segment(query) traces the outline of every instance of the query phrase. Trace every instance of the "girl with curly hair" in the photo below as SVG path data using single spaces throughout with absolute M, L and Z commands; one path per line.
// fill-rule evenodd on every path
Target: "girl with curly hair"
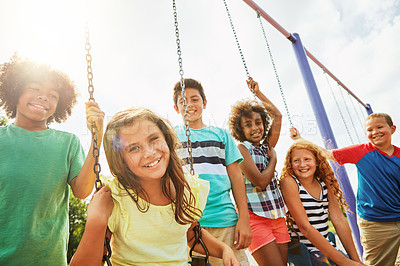
M 287 244 L 290 240 L 286 224 L 285 217 L 286 210 L 283 198 L 279 189 L 275 172 L 277 157 L 274 148 L 280 136 L 281 122 L 282 115 L 279 111 L 273 104 L 259 89 L 258 83 L 251 78 L 246 81 L 249 87 L 262 102 L 244 100 L 239 102 L 232 107 L 229 123 L 232 136 L 237 140 L 241 142 L 238 147 L 243 157 L 243 161 L 239 165 L 244 176 L 250 221 L 250 224 L 253 236 L 251 244 L 248 248 L 250 252 L 259 265 L 286 265 L 288 256 L 288 252 Z
M 306 140 L 300 139 L 295 142 L 289 149 L 286 156 L 283 169 L 281 174 L 280 187 L 288 209 L 287 221 L 291 231 L 291 237 L 300 237 L 300 242 L 305 244 L 309 251 L 311 260 L 313 265 L 363 265 L 356 250 L 352 237 L 351 230 L 342 210 L 348 207 L 340 189 L 339 184 L 327 160 L 318 146 Z M 328 214 L 345 249 L 349 257 L 346 256 L 331 245 L 328 239 Z
M 14 55 L 10 61 L 0 65 L 0 105 L 4 110 L 8 118 L 14 118 L 13 123 L 0 128 L 0 214 L 0 234 L 3 238 L 0 242 L 0 265 L 67 265 L 66 257 L 68 237 L 68 210 L 69 186 L 75 196 L 82 199 L 87 197 L 92 192 L 95 180 L 93 170 L 94 160 L 92 156 L 86 158 L 78 137 L 73 134 L 49 128 L 50 122 L 62 123 L 70 115 L 77 96 L 74 85 L 65 73 L 54 70 L 49 66 L 22 59 Z M 86 108 L 87 125 L 95 124 L 99 133 L 97 137 L 99 144 L 101 143 L 104 114 L 95 103 L 87 103 Z M 93 146 L 87 154 L 91 155 Z
M 114 178 L 105 180 L 106 186 L 96 193 L 88 208 L 88 216 L 84 234 L 70 265 L 102 265 L 102 259 L 104 244 L 104 236 L 108 225 L 112 251 L 111 261 L 113 265 L 163 265 L 179 266 L 188 265 L 188 257 L 187 246 L 191 246 L 195 240 L 195 234 L 192 229 L 197 224 L 206 203 L 209 190 L 209 182 L 192 176 L 185 176 L 182 167 L 181 161 L 176 152 L 177 138 L 169 122 L 147 109 L 139 107 L 121 111 L 112 117 L 107 126 L 104 138 L 104 148 L 111 172 Z M 202 229 L 201 233 L 202 238 L 209 251 L 211 256 L 222 258 L 225 265 L 236 266 L 240 264 L 229 246 L 213 237 L 210 233 Z M 205 252 L 199 243 L 194 250 L 198 252 Z

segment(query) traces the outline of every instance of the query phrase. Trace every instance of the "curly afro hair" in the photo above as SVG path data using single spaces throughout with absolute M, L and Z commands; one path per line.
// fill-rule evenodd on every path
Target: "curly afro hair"
M 56 89 L 60 96 L 55 113 L 47 119 L 47 125 L 54 121 L 60 123 L 66 120 L 71 114 L 71 110 L 77 100 L 77 94 L 74 83 L 70 79 L 65 73 L 53 69 L 48 65 L 35 63 L 29 60 L 20 58 L 16 54 L 10 60 L 10 62 L 6 62 L 0 65 L 0 105 L 4 110 L 8 118 L 15 118 L 19 99 L 26 85 L 32 82 L 38 82 L 51 81 L 56 85 Z
M 271 119 L 267 109 L 262 105 L 256 101 L 246 100 L 242 100 L 237 102 L 233 107 L 232 105 L 231 113 L 229 119 L 229 126 L 232 136 L 238 141 L 243 142 L 247 140 L 245 136 L 241 124 L 242 117 L 251 117 L 251 112 L 255 112 L 260 114 L 263 124 L 264 130 L 262 139 L 264 144 L 268 144 L 267 139 L 267 133 L 269 130 Z

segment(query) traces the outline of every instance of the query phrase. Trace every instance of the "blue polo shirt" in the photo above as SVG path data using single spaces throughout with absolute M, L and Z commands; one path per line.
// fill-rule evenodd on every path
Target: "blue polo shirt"
M 333 150 L 333 155 L 339 164 L 351 163 L 356 165 L 358 173 L 357 208 L 358 215 L 365 220 L 379 222 L 393 222 L 400 221 L 400 149 L 394 145 L 394 153 L 390 156 L 374 147 L 371 143 L 354 145 L 345 148 Z

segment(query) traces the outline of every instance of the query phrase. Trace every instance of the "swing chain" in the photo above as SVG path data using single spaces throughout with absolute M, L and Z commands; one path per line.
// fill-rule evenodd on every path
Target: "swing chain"
M 343 89 L 341 89 L 341 87 L 339 83 L 340 82 L 337 82 L 337 86 L 339 89 L 340 93 L 342 97 L 343 102 L 346 108 L 351 123 L 356 136 L 358 140 L 358 143 L 361 143 L 361 140 L 360 140 L 355 127 L 352 116 L 350 115 L 350 111 L 343 94 Z M 348 96 L 350 96 L 350 95 L 347 91 Z
M 193 266 L 208 265 L 209 256 L 209 252 L 206 246 L 201 237 L 201 227 L 199 223 L 197 223 L 193 228 L 193 229 L 195 236 L 195 240 L 189 252 L 189 255 L 192 259 L 191 265 Z M 192 251 L 193 253 L 195 246 L 198 244 L 200 244 L 205 252 L 206 257 L 200 256 L 196 256 L 192 255 Z
M 95 99 L 93 97 L 94 88 L 93 83 L 93 76 L 91 62 L 92 62 L 92 58 L 90 54 L 91 46 L 90 42 L 89 41 L 90 36 L 89 31 L 88 25 L 86 25 L 85 40 L 86 38 L 85 48 L 87 52 L 86 56 L 87 68 L 88 87 L 89 96 L 89 101 L 93 101 L 94 103 Z
M 95 185 L 96 191 L 99 191 L 101 189 L 102 185 L 102 183 L 99 176 L 100 175 L 101 167 L 100 163 L 99 162 L 99 157 L 100 153 L 98 145 L 97 133 L 97 129 L 94 124 L 92 124 L 91 129 L 92 138 L 93 152 L 93 156 L 95 160 L 94 167 L 93 167 L 95 175 L 96 175 Z
M 227 5 L 226 0 L 223 0 L 226 10 L 229 20 L 231 28 L 233 32 L 238 49 L 240 54 L 245 71 L 248 78 L 250 78 L 250 75 L 246 62 L 241 48 L 239 42 L 233 23 L 229 10 Z M 251 89 L 254 95 L 254 91 L 251 87 Z
M 343 113 L 341 109 L 338 101 L 330 83 L 325 68 L 323 68 L 323 73 L 327 82 L 328 86 L 330 90 L 340 115 L 343 122 L 348 135 L 352 144 L 354 144 L 354 142 L 349 129 L 346 121 L 344 117 Z
M 110 259 L 110 258 L 112 254 L 112 252 L 110 244 L 110 240 L 107 236 L 105 237 L 104 246 L 106 247 L 107 253 L 103 255 L 103 261 L 104 261 L 108 264 L 106 265 L 112 265 Z
M 94 123 L 91 126 L 92 141 L 93 151 L 93 156 L 95 160 L 94 168 L 94 172 L 96 176 L 95 185 L 96 191 L 100 190 L 101 186 L 102 188 L 102 183 L 99 176 L 100 175 L 101 167 L 99 161 L 99 157 L 100 153 L 98 145 L 97 132 L 98 134 L 97 129 Z M 86 39 L 85 48 L 87 52 L 86 57 L 87 66 L 88 90 L 90 97 L 89 96 L 89 101 L 96 101 L 93 97 L 94 88 L 93 83 L 93 76 L 91 64 L 92 60 L 92 58 L 90 54 L 91 46 L 89 39 L 90 37 L 88 25 L 86 25 L 86 29 L 85 38 Z
M 173 11 L 175 30 L 177 49 L 179 68 L 181 90 L 181 96 L 183 100 L 184 115 L 185 133 L 187 137 L 188 160 L 188 162 L 190 166 L 190 174 L 193 175 L 195 174 L 194 171 L 192 151 L 192 147 L 190 138 L 191 134 L 189 127 L 189 120 L 187 111 L 188 105 L 187 107 L 186 93 L 184 79 L 183 75 L 184 75 L 182 59 L 182 54 L 180 44 L 179 30 L 178 25 L 177 10 L 175 0 L 173 0 Z
M 100 181 L 100 176 L 101 166 L 99 162 L 100 151 L 98 145 L 97 133 L 97 129 L 94 122 L 91 126 L 92 141 L 93 151 L 93 156 L 95 160 L 93 169 L 96 176 L 95 187 L 96 191 L 99 191 L 103 185 L 101 179 Z M 86 29 L 85 38 L 86 39 L 85 48 L 87 52 L 86 57 L 87 66 L 88 90 L 90 96 L 88 101 L 96 101 L 93 97 L 94 88 L 93 83 L 93 76 L 91 64 L 92 60 L 90 53 L 91 47 L 89 39 L 90 35 L 88 25 L 86 25 Z M 110 241 L 106 235 L 105 238 L 104 245 L 108 252 L 103 256 L 103 260 L 110 266 L 112 265 L 110 259 L 112 252 L 111 250 Z
M 260 13 L 257 9 L 257 17 L 259 20 L 259 21 L 262 31 L 267 47 L 267 48 L 269 55 L 273 68 L 278 85 L 282 99 L 283 99 L 284 106 L 288 119 L 291 128 L 293 128 L 294 127 L 292 122 L 288 107 L 286 100 L 278 73 L 273 56 L 271 50 L 266 33 L 264 29 L 260 14 Z

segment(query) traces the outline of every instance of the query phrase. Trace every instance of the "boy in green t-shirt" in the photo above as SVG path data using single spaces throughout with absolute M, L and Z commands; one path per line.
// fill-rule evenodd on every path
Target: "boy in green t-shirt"
M 93 156 L 87 156 L 86 160 L 78 137 L 73 134 L 48 128 L 49 124 L 54 121 L 60 123 L 67 119 L 76 100 L 77 95 L 74 84 L 64 73 L 54 70 L 48 66 L 21 59 L 15 55 L 10 61 L 0 65 L 0 105 L 4 110 L 8 118 L 15 118 L 12 124 L 0 128 L 0 236 L 0 265 L 67 265 L 66 257 L 68 237 L 68 209 L 69 185 L 77 198 L 85 198 L 92 192 L 96 176 L 93 171 L 94 160 Z M 104 114 L 94 102 L 86 103 L 86 114 L 88 126 L 95 122 L 98 134 L 97 138 L 99 147 L 102 140 L 102 131 Z M 88 154 L 92 153 L 94 147 L 91 147 Z

